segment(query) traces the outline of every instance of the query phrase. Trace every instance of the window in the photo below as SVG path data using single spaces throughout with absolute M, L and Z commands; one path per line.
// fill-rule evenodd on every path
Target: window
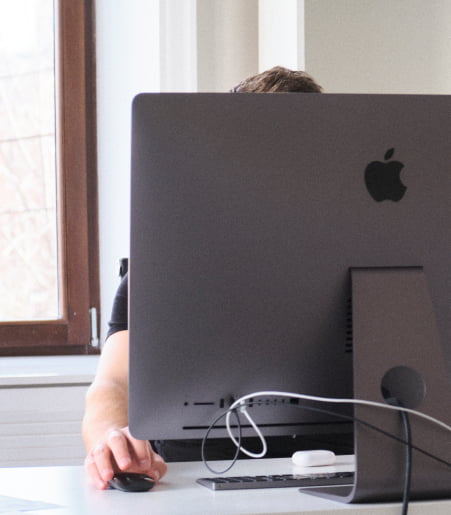
M 97 352 L 91 345 L 91 319 L 97 324 L 97 314 L 91 309 L 99 306 L 98 271 L 95 112 L 94 27 L 94 0 L 0 0 L 1 39 L 0 64 L 0 264 L 0 355 L 73 354 Z

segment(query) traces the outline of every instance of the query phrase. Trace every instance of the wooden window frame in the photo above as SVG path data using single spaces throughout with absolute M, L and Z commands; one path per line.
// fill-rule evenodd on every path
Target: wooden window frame
M 57 125 L 58 209 L 59 269 L 61 318 L 56 320 L 15 322 L 0 322 L 0 356 L 88 354 L 99 353 L 98 348 L 91 346 L 91 325 L 90 308 L 97 307 L 97 318 L 100 311 L 97 192 L 96 112 L 95 89 L 95 0 L 56 0 L 56 9 L 58 37 L 56 56 Z

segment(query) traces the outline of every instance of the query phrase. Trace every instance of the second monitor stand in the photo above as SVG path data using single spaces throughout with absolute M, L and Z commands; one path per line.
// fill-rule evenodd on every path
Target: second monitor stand
M 424 271 L 421 267 L 406 268 L 351 268 L 352 313 L 353 317 L 353 377 L 355 398 L 388 403 L 390 398 L 395 398 L 405 406 L 422 412 L 451 425 L 451 386 Z M 355 484 L 351 487 L 331 487 L 308 489 L 307 493 L 349 503 L 391 501 L 400 501 L 402 497 L 405 468 L 406 446 L 355 421 L 354 426 L 354 449 L 356 460 Z M 412 450 L 412 467 L 410 499 L 428 499 L 451 498 L 451 435 L 446 429 L 414 415 L 409 415 L 413 445 L 445 461 L 448 465 L 433 459 L 417 450 Z M 403 426 L 398 412 L 355 404 L 354 416 L 376 426 L 404 440 Z

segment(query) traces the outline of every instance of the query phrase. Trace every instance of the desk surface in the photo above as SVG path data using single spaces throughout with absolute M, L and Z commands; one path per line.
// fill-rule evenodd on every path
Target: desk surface
M 0 468 L 0 509 L 2 495 L 52 504 L 43 510 L 25 512 L 31 515 L 126 515 L 133 514 L 172 515 L 257 515 L 284 514 L 336 515 L 348 513 L 357 515 L 397 515 L 401 513 L 399 504 L 347 505 L 303 494 L 294 488 L 214 492 L 195 483 L 196 478 L 211 475 L 202 463 L 170 463 L 168 474 L 151 491 L 143 493 L 126 493 L 114 490 L 99 491 L 89 484 L 82 467 L 71 466 L 59 467 Z M 289 459 L 263 459 L 259 460 L 241 460 L 227 475 L 285 473 L 301 472 L 306 470 L 294 466 Z M 425 502 L 412 502 L 409 508 L 409 515 L 449 515 L 451 511 L 451 500 Z M 338 465 L 327 470 L 352 470 L 352 457 L 341 457 Z M 224 466 L 224 462 L 213 462 L 214 467 Z M 321 471 L 325 467 L 315 469 Z

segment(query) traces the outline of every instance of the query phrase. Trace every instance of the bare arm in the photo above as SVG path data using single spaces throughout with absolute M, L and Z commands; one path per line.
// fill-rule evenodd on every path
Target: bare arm
M 95 378 L 86 395 L 85 413 L 82 426 L 83 437 L 87 451 L 85 462 L 85 468 L 90 478 L 98 488 L 104 489 L 116 471 L 129 471 L 146 473 L 157 480 L 161 478 L 167 470 L 167 466 L 160 456 L 152 450 L 149 442 L 135 439 L 128 433 L 128 331 L 120 331 L 109 337 L 103 348 Z

